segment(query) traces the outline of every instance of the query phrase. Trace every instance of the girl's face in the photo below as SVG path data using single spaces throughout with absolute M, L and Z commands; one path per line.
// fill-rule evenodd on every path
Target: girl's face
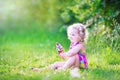
M 79 33 L 78 35 L 78 30 L 77 30 L 73 28 L 69 28 L 67 31 L 68 39 L 72 42 L 79 42 L 80 40 Z

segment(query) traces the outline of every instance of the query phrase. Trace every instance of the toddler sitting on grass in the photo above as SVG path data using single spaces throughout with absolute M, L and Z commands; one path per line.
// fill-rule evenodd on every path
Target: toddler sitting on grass
M 62 51 L 64 50 L 60 51 L 59 52 L 59 56 L 66 61 L 61 62 L 56 62 L 50 65 L 45 67 L 46 68 L 32 68 L 32 70 L 36 71 L 40 71 L 47 68 L 50 69 L 57 70 L 55 69 L 61 70 L 65 70 L 69 68 L 82 68 L 80 67 L 85 68 L 89 67 L 88 66 L 87 58 L 86 57 L 85 46 L 84 42 L 85 44 L 86 34 L 86 30 L 84 25 L 80 23 L 76 23 L 71 25 L 67 28 L 67 33 L 68 39 L 69 39 L 71 43 L 68 51 L 66 52 Z M 59 45 L 59 43 L 56 44 Z

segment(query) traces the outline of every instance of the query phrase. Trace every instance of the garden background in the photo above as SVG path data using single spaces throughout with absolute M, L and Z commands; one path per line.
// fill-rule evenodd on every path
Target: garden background
M 0 0 L 0 80 L 119 80 L 120 78 L 119 73 L 120 75 L 120 57 L 119 59 L 120 53 L 120 0 Z M 42 72 L 35 72 L 30 69 L 33 67 L 43 67 L 48 65 L 61 59 L 58 57 L 55 45 L 56 42 L 60 42 L 64 48 L 65 51 L 67 51 L 69 47 L 70 42 L 67 38 L 66 32 L 66 28 L 70 25 L 78 22 L 82 23 L 87 26 L 86 27 L 89 33 L 89 36 L 86 43 L 86 52 L 89 64 L 87 69 L 82 69 L 78 72 L 82 75 L 79 79 L 70 77 L 69 70 L 65 72 L 56 72 L 49 70 L 45 70 Z

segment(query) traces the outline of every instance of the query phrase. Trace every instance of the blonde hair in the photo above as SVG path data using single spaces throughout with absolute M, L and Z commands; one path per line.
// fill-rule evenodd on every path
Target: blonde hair
M 88 33 L 84 25 L 80 23 L 75 23 L 71 25 L 66 29 L 69 30 L 70 28 L 78 30 L 78 34 L 80 35 L 80 42 L 86 42 L 88 34 Z

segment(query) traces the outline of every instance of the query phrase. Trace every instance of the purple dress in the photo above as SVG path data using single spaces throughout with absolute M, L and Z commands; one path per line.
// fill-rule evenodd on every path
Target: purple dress
M 80 52 L 77 53 L 80 61 L 80 67 L 87 68 L 88 66 L 88 62 L 86 56 L 87 55 L 83 52 L 78 51 Z M 78 43 L 74 44 L 76 43 L 71 43 L 69 50 L 70 49 L 71 49 L 75 46 L 81 43 Z

